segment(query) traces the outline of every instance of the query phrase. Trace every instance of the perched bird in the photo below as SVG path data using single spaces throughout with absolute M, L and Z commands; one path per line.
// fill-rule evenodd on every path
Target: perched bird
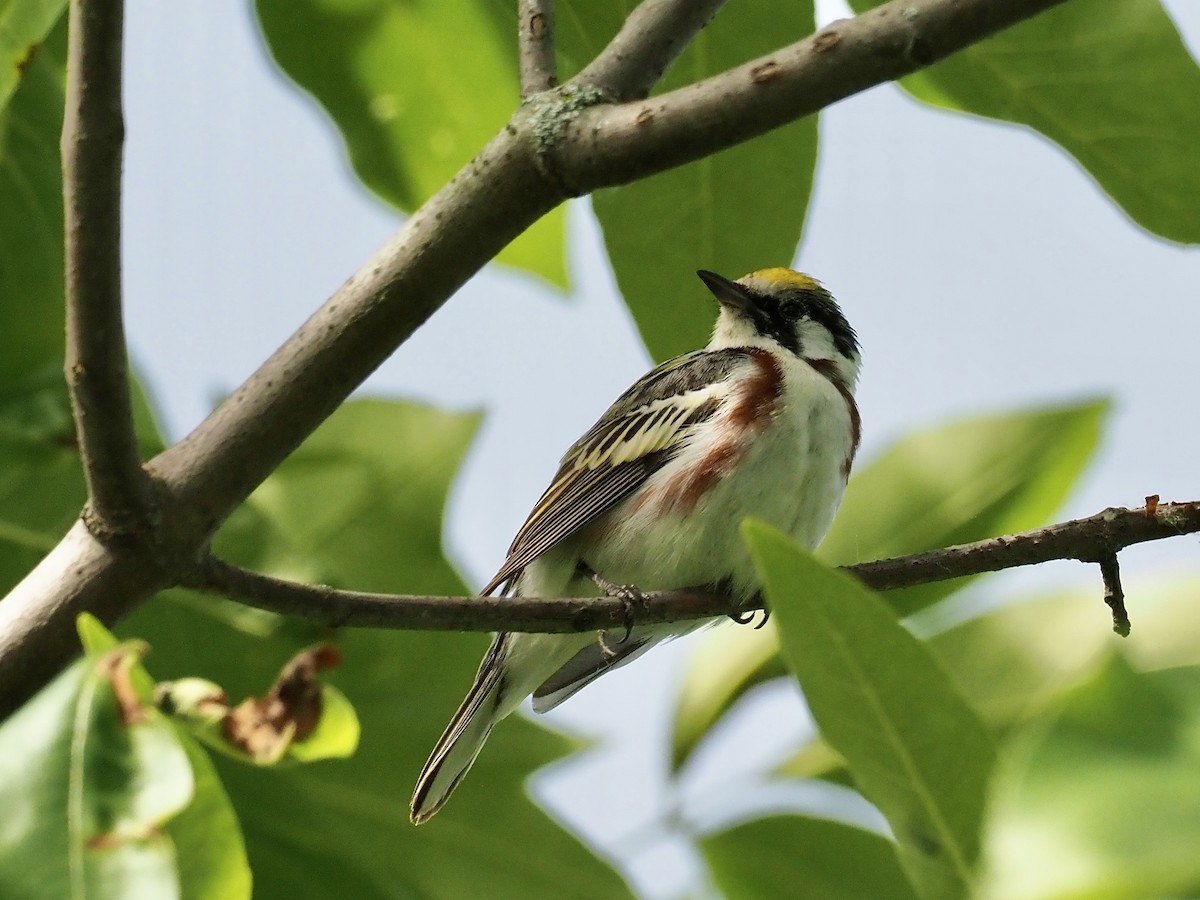
M 779 267 L 757 270 L 733 282 L 706 270 L 697 273 L 722 306 L 708 347 L 665 362 L 632 385 L 565 454 L 557 474 L 513 540 L 503 565 L 481 592 L 484 597 L 501 587 L 514 596 L 564 596 L 706 587 L 726 592 L 741 604 L 761 588 L 739 527 L 747 515 L 766 521 L 813 549 L 824 536 L 840 501 L 859 442 L 860 419 L 853 395 L 861 361 L 856 335 L 830 293 L 807 275 Z M 411 819 L 419 825 L 438 811 L 472 765 L 492 728 L 532 694 L 534 711 L 548 711 L 605 672 L 631 661 L 660 641 L 699 628 L 704 621 L 638 626 L 591 634 L 497 634 L 483 659 L 472 687 L 436 745 L 419 778 L 411 804 Z

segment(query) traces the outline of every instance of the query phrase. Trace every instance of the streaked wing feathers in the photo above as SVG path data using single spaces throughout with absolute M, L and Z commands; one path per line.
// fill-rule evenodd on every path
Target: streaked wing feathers
M 714 351 L 698 351 L 670 360 L 643 377 L 624 393 L 580 440 L 567 451 L 553 480 L 514 539 L 505 563 L 481 593 L 485 596 L 516 577 L 534 559 L 593 520 L 632 493 L 678 452 L 681 440 L 692 426 L 713 416 L 730 392 L 727 377 L 735 367 L 749 363 L 751 353 L 739 347 Z

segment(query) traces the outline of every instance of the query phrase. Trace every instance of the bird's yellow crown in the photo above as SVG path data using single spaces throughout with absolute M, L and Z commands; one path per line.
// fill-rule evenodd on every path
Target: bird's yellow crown
M 808 275 L 783 267 L 769 267 L 749 273 L 738 280 L 742 284 L 755 287 L 761 290 L 770 290 L 789 289 L 804 291 L 812 291 L 820 288 L 820 283 Z

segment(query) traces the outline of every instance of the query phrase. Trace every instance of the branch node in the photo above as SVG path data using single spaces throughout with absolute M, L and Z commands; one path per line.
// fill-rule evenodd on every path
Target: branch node
M 1110 554 L 1098 560 L 1104 584 L 1104 601 L 1111 608 L 1113 621 L 1113 631 L 1123 637 L 1130 635 L 1131 625 L 1124 602 L 1125 597 L 1120 578 L 1119 564 L 1116 554 Z
M 536 165 L 543 177 L 564 197 L 578 197 L 587 192 L 586 188 L 572 185 L 564 174 L 564 168 L 557 160 L 569 127 L 585 110 L 611 102 L 611 98 L 597 86 L 569 84 L 534 95 L 523 103 L 523 112 L 527 115 Z

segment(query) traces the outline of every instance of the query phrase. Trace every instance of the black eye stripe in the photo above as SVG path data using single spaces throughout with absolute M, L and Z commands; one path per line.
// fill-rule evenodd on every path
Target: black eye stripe
M 796 324 L 806 319 L 822 326 L 828 331 L 838 352 L 843 356 L 850 357 L 858 353 L 858 344 L 856 335 L 834 300 L 821 289 L 810 291 L 802 291 L 779 298 L 758 293 L 759 301 L 755 303 L 752 315 L 758 332 L 775 338 L 785 348 L 799 356 L 801 352 Z

